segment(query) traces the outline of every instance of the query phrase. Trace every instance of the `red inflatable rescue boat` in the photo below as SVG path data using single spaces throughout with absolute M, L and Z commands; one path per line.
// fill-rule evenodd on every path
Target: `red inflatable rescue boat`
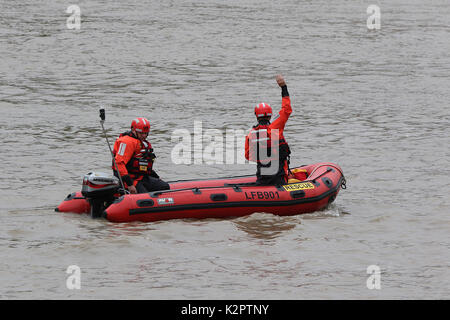
M 331 163 L 319 163 L 311 165 L 303 166 L 291 169 L 292 173 L 289 177 L 289 183 L 278 186 L 259 186 L 254 184 L 256 180 L 255 175 L 208 180 L 180 181 L 170 183 L 170 190 L 157 191 L 148 193 L 119 195 L 117 191 L 119 186 L 117 178 L 103 174 L 90 173 L 84 177 L 82 192 L 71 193 L 55 210 L 61 212 L 90 213 L 93 217 L 101 216 L 112 222 L 119 222 L 140 221 L 147 222 L 172 219 L 193 218 L 220 218 L 246 216 L 256 212 L 265 212 L 282 216 L 306 213 L 324 209 L 335 200 L 341 187 L 345 188 L 345 180 L 342 170 L 338 165 Z

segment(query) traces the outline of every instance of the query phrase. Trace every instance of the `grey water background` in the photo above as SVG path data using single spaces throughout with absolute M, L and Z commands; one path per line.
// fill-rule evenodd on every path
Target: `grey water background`
M 447 0 L 343 1 L 245 0 L 233 1 L 29 1 L 0 0 L 0 299 L 450 299 L 450 223 L 449 148 L 450 4 Z M 170 139 L 175 129 L 187 129 L 193 134 L 194 121 L 202 121 L 203 129 L 248 130 L 254 123 L 253 106 L 260 101 L 269 102 L 277 113 L 282 98 L 274 76 L 280 72 L 286 78 L 294 110 L 284 132 L 292 150 L 293 165 L 330 161 L 342 166 L 349 185 L 328 209 L 312 214 L 284 217 L 261 213 L 236 219 L 178 220 L 149 223 L 116 224 L 82 215 L 57 213 L 53 210 L 69 193 L 80 190 L 83 175 L 91 171 L 109 171 L 110 154 L 99 123 L 98 108 L 105 107 L 107 114 L 105 126 L 111 143 L 136 115 L 148 117 L 153 125 L 149 138 L 157 153 L 156 171 L 167 181 L 228 176 L 255 173 L 253 164 L 174 164 L 170 154 L 177 142 Z M 381 8 L 381 30 L 367 29 L 367 7 L 373 3 Z M 66 288 L 67 267 L 74 264 L 81 268 L 81 290 Z M 67 29 L 68 5 L 77 4 L 81 10 L 81 30 Z M 366 284 L 370 264 L 381 267 L 381 289 L 369 290 Z

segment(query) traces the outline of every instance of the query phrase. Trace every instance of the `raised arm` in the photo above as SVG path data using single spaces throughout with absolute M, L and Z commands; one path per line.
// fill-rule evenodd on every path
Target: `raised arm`
M 273 121 L 271 125 L 271 129 L 284 129 L 284 127 L 289 117 L 292 112 L 292 109 L 289 94 L 287 88 L 286 82 L 283 76 L 281 75 L 277 75 L 276 78 L 277 83 L 280 87 L 281 89 L 282 101 L 282 107 L 278 115 Z

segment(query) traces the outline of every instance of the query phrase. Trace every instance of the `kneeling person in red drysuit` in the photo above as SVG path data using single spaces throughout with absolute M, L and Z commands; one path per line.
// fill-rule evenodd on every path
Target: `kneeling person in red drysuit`
M 115 143 L 113 151 L 119 174 L 113 164 L 114 176 L 120 175 L 127 189 L 132 193 L 144 193 L 153 191 L 170 189 L 170 185 L 159 178 L 159 177 L 153 169 L 153 162 L 156 157 L 153 151 L 151 144 L 146 139 L 150 130 L 150 122 L 145 118 L 137 118 L 132 121 L 131 130 L 121 134 Z

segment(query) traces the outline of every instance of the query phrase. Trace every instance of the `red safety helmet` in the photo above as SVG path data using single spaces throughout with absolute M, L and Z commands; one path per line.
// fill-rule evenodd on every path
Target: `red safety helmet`
M 140 117 L 135 119 L 134 119 L 131 124 L 131 128 L 140 133 L 149 133 L 150 129 L 150 124 L 149 120 L 145 118 Z
M 272 115 L 272 109 L 270 105 L 266 103 L 259 103 L 255 108 L 255 114 L 257 118 L 264 117 L 269 117 L 269 119 Z

